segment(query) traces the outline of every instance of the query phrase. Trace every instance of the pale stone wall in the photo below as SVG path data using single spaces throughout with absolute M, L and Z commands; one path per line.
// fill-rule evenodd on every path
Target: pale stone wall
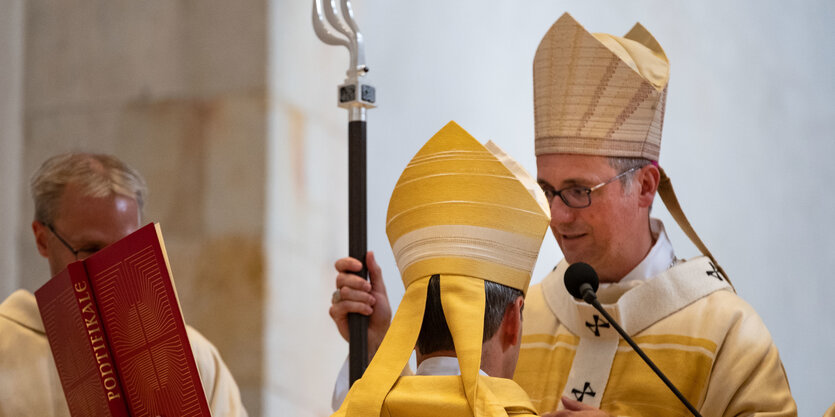
M 146 177 L 150 191 L 144 219 L 161 223 L 186 321 L 214 342 L 240 385 L 245 404 L 252 415 L 260 415 L 263 368 L 264 261 L 263 244 L 266 126 L 266 2 L 257 0 L 238 2 L 215 0 L 201 2 L 157 0 L 138 2 L 35 1 L 26 2 L 25 19 L 24 141 L 18 183 L 23 183 L 46 157 L 63 151 L 76 150 L 113 153 L 138 169 Z M 28 272 L 22 279 L 22 286 L 32 291 L 48 279 L 47 264 L 35 251 L 27 221 L 18 221 L 19 270 Z M 33 206 L 23 187 L 17 192 L 21 218 L 28 219 Z
M 20 168 L 20 161 L 22 153 L 23 133 L 22 121 L 23 113 L 22 82 L 23 76 L 24 0 L 1 0 L 0 5 L 0 81 L 0 197 L 0 263 L 0 300 L 4 298 L 18 287 L 18 275 L 17 252 L 18 244 L 17 237 L 18 223 L 23 218 L 19 211 L 20 190 L 24 188 Z

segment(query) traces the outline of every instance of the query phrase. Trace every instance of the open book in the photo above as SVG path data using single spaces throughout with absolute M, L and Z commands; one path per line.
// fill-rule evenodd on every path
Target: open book
M 35 292 L 42 319 L 72 416 L 211 416 L 187 335 L 159 225 L 149 224 L 82 261 L 74 262 Z

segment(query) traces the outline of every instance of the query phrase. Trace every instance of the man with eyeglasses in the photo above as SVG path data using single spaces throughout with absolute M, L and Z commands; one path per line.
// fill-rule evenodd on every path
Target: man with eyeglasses
M 87 257 L 133 232 L 139 228 L 146 191 L 145 181 L 139 173 L 116 158 L 108 155 L 76 153 L 56 155 L 45 161 L 32 178 L 31 191 L 35 206 L 35 217 L 32 226 L 36 246 L 40 254 L 47 259 L 53 276 L 61 271 L 70 263 Z M 0 304 L 0 416 L 69 416 L 69 411 L 46 336 L 34 295 L 20 288 Z M 209 405 L 214 416 L 246 416 L 237 385 L 215 347 L 195 329 L 187 325 L 187 331 Z
M 568 265 L 581 261 L 592 265 L 601 280 L 598 299 L 703 416 L 767 415 L 772 416 L 795 416 L 797 412 L 778 353 L 762 320 L 735 292 L 722 269 L 686 221 L 664 172 L 658 164 L 669 69 L 668 59 L 659 44 L 640 23 L 623 37 L 589 32 L 566 13 L 545 34 L 534 57 L 535 141 L 538 182 L 550 202 L 552 231 L 565 257 L 543 281 L 529 289 L 521 348 L 514 379 L 528 393 L 538 410 L 556 416 L 645 416 L 690 415 L 687 409 L 594 308 L 570 296 L 562 281 Z M 368 346 L 375 347 L 390 315 L 377 264 L 369 255 L 370 285 L 351 273 L 359 269 L 359 261 L 345 258 L 337 262 L 337 288 L 330 312 L 344 336 L 348 311 L 371 315 Z M 685 261 L 677 258 L 660 220 L 649 217 L 656 191 L 660 194 L 672 215 L 704 255 Z

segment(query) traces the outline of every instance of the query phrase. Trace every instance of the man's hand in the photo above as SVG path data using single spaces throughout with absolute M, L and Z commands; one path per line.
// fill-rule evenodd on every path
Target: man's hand
M 336 283 L 337 291 L 334 296 L 329 312 L 343 338 L 348 342 L 350 333 L 348 322 L 348 313 L 359 313 L 370 317 L 368 329 L 368 339 L 369 361 L 377 350 L 391 322 L 391 308 L 389 304 L 381 270 L 374 257 L 373 252 L 369 251 L 366 256 L 366 262 L 369 274 L 370 282 L 353 273 L 360 271 L 362 265 L 357 259 L 348 257 L 339 259 L 334 263 L 337 271 Z
M 557 411 L 551 413 L 543 414 L 542 417 L 563 417 L 567 416 L 582 417 L 610 417 L 610 415 L 597 408 L 590 406 L 564 396 L 563 395 L 562 400 L 565 410 Z

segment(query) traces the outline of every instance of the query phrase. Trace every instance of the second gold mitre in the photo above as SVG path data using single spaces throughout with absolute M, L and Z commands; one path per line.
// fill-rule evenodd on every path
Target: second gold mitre
M 419 151 L 404 170 L 392 194 L 387 215 L 387 234 L 405 286 L 416 279 L 433 274 L 445 273 L 479 277 L 526 291 L 545 231 L 550 220 L 550 211 L 547 201 L 533 178 L 493 142 L 481 144 L 454 122 L 450 122 L 430 139 Z
M 544 195 L 532 177 L 493 143 L 481 144 L 454 122 L 449 122 L 422 147 L 406 167 L 392 193 L 387 216 L 387 232 L 406 291 L 386 336 L 363 377 L 354 384 L 336 415 L 358 416 L 403 415 L 417 416 L 448 415 L 507 416 L 507 407 L 533 413 L 533 407 L 524 391 L 510 379 L 494 378 L 479 374 L 482 353 L 485 292 L 484 281 L 491 281 L 526 292 L 542 241 L 550 220 L 550 210 Z M 438 277 L 444 316 L 453 340 L 461 376 L 400 376 L 409 359 L 421 329 L 426 304 L 428 283 L 433 275 Z

